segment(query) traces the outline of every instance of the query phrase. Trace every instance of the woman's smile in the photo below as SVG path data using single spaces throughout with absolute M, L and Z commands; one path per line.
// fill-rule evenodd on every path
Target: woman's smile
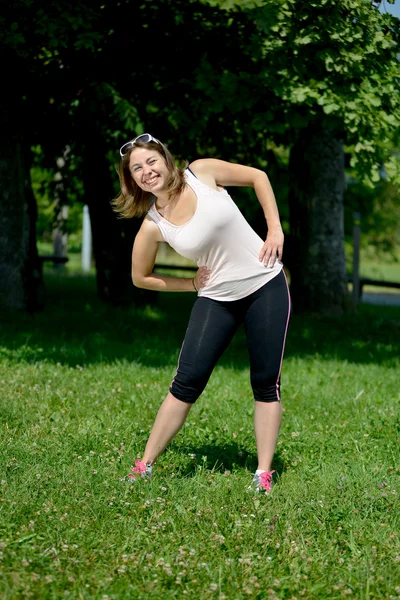
M 152 186 L 157 181 L 159 176 L 157 175 L 155 175 L 150 178 L 146 179 L 143 183 L 145 184 L 143 185 Z

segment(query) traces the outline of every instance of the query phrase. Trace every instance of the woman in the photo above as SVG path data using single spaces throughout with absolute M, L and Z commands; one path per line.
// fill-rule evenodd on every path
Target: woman
M 134 243 L 132 258 L 132 278 L 135 286 L 156 291 L 193 292 L 197 294 L 182 347 L 175 376 L 157 415 L 141 460 L 137 460 L 129 476 L 130 480 L 151 475 L 153 463 L 181 428 L 193 404 L 203 391 L 218 360 L 231 341 L 239 325 L 243 323 L 246 331 L 250 362 L 251 383 L 255 400 L 254 424 L 258 459 L 258 466 L 250 487 L 268 493 L 271 489 L 273 472 L 271 466 L 282 416 L 280 397 L 280 375 L 290 311 L 290 297 L 281 261 L 284 239 L 274 194 L 266 174 L 258 169 L 211 158 L 195 160 L 185 169 L 179 169 L 167 148 L 150 134 L 145 133 L 126 143 L 120 149 L 121 160 L 119 172 L 121 192 L 113 202 L 114 210 L 126 218 L 145 216 Z M 251 186 L 264 211 L 269 233 L 265 242 L 251 228 L 225 189 L 226 186 Z M 165 241 L 181 255 L 195 261 L 199 267 L 193 279 L 160 275 L 153 272 L 159 244 Z

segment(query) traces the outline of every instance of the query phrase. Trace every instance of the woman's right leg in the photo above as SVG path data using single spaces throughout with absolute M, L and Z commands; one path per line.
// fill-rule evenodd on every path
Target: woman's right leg
M 152 464 L 162 452 L 179 431 L 184 423 L 192 405 L 177 399 L 169 392 L 162 404 L 158 412 L 141 461 L 146 464 Z
M 191 407 L 204 389 L 217 362 L 232 339 L 238 327 L 238 322 L 232 310 L 223 303 L 200 297 L 194 303 L 178 362 L 178 367 L 169 391 L 158 412 L 141 461 L 146 464 L 152 464 L 162 452 L 179 431 L 183 425 Z

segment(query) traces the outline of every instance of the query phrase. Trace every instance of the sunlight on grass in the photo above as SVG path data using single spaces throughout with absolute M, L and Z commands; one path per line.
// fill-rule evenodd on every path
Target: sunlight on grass
M 157 410 L 173 376 L 193 297 L 185 294 L 164 294 L 155 308 L 112 308 L 97 300 L 93 278 L 46 276 L 50 301 L 41 315 L 3 315 L 0 339 L 1 401 L 0 598 L 174 599 L 179 598 L 256 599 L 397 598 L 400 592 L 399 413 L 400 307 L 360 306 L 357 313 L 340 318 L 292 317 L 282 375 L 284 417 L 274 463 L 276 478 L 271 496 L 253 495 L 247 491 L 256 462 L 247 352 L 243 332 L 239 332 L 213 374 L 207 388 L 192 411 L 185 426 L 155 466 L 153 479 L 132 485 L 120 481 L 143 448 Z

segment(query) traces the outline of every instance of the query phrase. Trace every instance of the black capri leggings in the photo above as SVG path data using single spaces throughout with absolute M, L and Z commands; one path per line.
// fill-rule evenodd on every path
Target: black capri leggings
M 265 402 L 280 401 L 280 376 L 286 336 L 290 315 L 290 297 L 285 274 L 282 270 L 279 274 L 254 293 L 237 301 L 217 301 L 201 296 L 195 301 L 180 354 L 176 373 L 169 390 L 175 398 L 190 404 L 194 403 L 203 391 L 217 362 L 231 341 L 240 324 L 244 323 L 250 360 L 250 379 L 255 400 Z

